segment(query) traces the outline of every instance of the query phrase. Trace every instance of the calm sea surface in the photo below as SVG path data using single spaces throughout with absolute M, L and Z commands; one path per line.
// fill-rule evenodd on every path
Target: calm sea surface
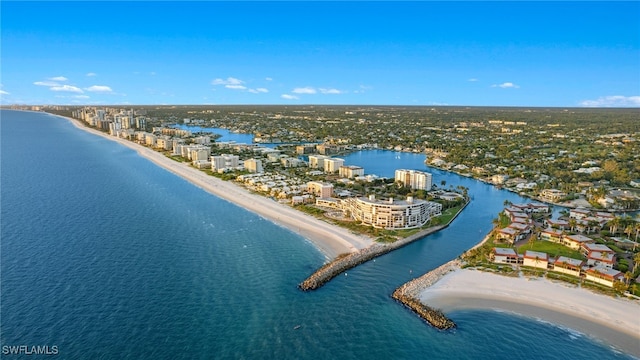
M 63 359 L 275 359 L 530 359 L 612 359 L 629 357 L 574 331 L 539 321 L 496 311 L 458 311 L 449 314 L 460 327 L 452 332 L 436 331 L 390 298 L 391 291 L 401 284 L 453 258 L 480 240 L 488 231 L 504 200 L 525 201 L 512 193 L 498 190 L 477 181 L 434 170 L 435 182 L 467 186 L 474 200 L 449 228 L 350 271 L 347 276 L 338 277 L 318 291 L 303 293 L 295 286 L 324 262 L 324 256 L 304 239 L 230 203 L 213 196 L 149 162 L 130 149 L 75 128 L 66 120 L 45 114 L 0 111 L 1 174 L 1 345 L 57 346 Z M 371 150 L 346 156 L 347 164 L 360 164 L 369 173 L 392 177 L 394 168 L 424 168 L 424 156 Z

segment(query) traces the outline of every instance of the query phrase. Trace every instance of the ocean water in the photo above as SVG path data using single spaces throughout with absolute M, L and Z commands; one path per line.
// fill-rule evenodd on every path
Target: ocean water
M 60 359 L 419 359 L 594 359 L 624 359 L 630 357 L 572 330 L 507 313 L 492 311 L 459 311 L 448 314 L 460 325 L 454 332 L 436 331 L 390 298 L 391 292 L 399 285 L 459 255 L 486 235 L 504 200 L 523 201 L 514 194 L 492 188 L 477 181 L 434 170 L 435 180 L 469 187 L 474 200 L 449 228 L 349 271 L 316 291 L 303 294 L 296 286 L 326 260 L 307 240 L 254 214 L 211 195 L 138 156 L 135 151 L 75 128 L 67 120 L 42 113 L 0 111 L 1 198 L 0 247 L 0 345 L 57 346 Z M 347 162 L 373 168 L 375 163 L 406 167 L 425 160 L 418 155 L 387 152 L 349 154 Z

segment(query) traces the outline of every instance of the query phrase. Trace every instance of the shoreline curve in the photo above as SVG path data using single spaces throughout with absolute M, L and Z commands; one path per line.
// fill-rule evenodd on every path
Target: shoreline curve
M 375 243 L 372 238 L 363 235 L 353 233 L 345 229 L 321 220 L 265 197 L 250 192 L 246 189 L 233 183 L 210 176 L 198 169 L 191 167 L 186 163 L 177 162 L 154 150 L 125 139 L 118 138 L 86 126 L 79 120 L 65 116 L 48 113 L 47 114 L 67 120 L 77 128 L 92 134 L 120 144 L 136 151 L 139 155 L 155 164 L 213 195 L 256 214 L 303 237 L 308 240 L 327 258 L 334 258 L 340 254 L 354 252 L 368 247 Z

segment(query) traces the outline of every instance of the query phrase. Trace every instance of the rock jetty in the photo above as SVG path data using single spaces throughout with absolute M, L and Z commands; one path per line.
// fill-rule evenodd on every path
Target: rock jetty
M 374 258 L 385 254 L 424 237 L 447 226 L 445 225 L 432 227 L 414 235 L 389 244 L 375 244 L 371 246 L 353 253 L 343 254 L 323 266 L 300 284 L 298 287 L 304 291 L 314 290 L 319 288 L 335 277 L 346 271 Z
M 419 295 L 421 291 L 437 282 L 441 278 L 449 272 L 454 271 L 460 268 L 460 261 L 456 259 L 449 262 L 431 271 L 420 277 L 406 283 L 394 291 L 392 297 L 410 309 L 423 319 L 433 326 L 439 329 L 444 330 L 455 328 L 456 324 L 448 318 L 439 309 L 434 309 L 423 303 L 419 300 Z

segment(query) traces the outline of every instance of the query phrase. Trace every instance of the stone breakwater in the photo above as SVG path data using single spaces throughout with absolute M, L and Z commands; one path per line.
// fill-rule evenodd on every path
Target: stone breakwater
M 454 271 L 460 268 L 461 264 L 460 260 L 455 259 L 433 270 L 418 278 L 412 280 L 406 283 L 394 291 L 391 297 L 398 301 L 420 316 L 423 319 L 436 328 L 444 330 L 448 329 L 455 328 L 456 324 L 448 318 L 439 309 L 434 309 L 423 303 L 419 300 L 419 296 L 422 290 L 434 284 L 449 272 Z
M 339 256 L 329 263 L 324 265 L 308 278 L 302 282 L 299 286 L 303 291 L 314 290 L 319 288 L 332 279 L 342 273 L 374 258 L 385 254 L 442 229 L 448 225 L 442 225 L 440 226 L 435 226 L 413 235 L 390 244 L 375 244 L 371 246 L 353 253 L 345 254 Z

